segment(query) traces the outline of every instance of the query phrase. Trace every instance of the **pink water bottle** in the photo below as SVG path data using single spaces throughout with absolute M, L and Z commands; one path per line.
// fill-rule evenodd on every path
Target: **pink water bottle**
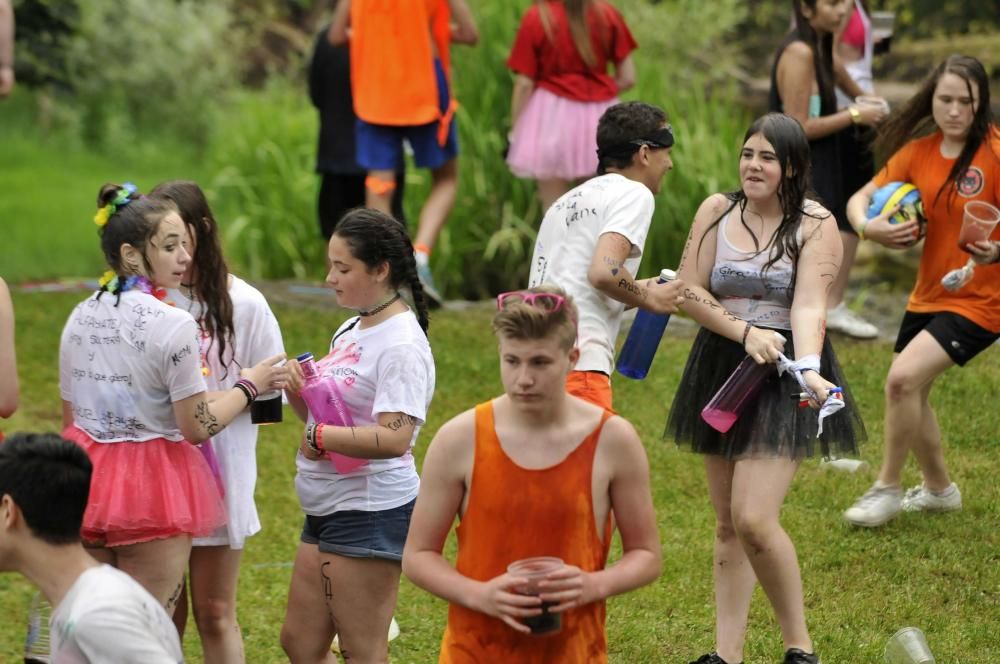
M 752 403 L 764 381 L 776 372 L 776 365 L 772 363 L 758 364 L 751 356 L 746 356 L 701 412 L 702 419 L 714 429 L 725 434 L 733 425 L 747 406 Z M 775 333 L 782 341 L 786 340 L 782 335 Z
M 337 386 L 334 378 L 324 379 L 320 374 L 312 353 L 307 352 L 296 358 L 303 372 L 305 383 L 300 393 L 314 419 L 318 423 L 349 427 L 355 425 L 342 395 Z M 367 464 L 368 460 L 348 456 L 327 450 L 326 455 L 333 464 L 338 473 L 349 473 Z

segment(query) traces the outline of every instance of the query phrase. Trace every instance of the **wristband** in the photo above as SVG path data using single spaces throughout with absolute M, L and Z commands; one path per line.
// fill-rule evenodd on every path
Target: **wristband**
M 860 240 L 865 240 L 865 231 L 867 227 L 871 220 L 867 218 L 855 230 Z
M 314 426 L 314 434 L 313 443 L 315 448 L 321 453 L 325 453 L 325 448 L 322 443 L 322 430 L 325 425 L 323 423 L 319 423 Z
M 249 387 L 242 381 L 238 381 L 234 386 L 235 388 L 239 390 L 243 393 L 247 400 L 248 405 L 254 401 L 254 397 Z
M 742 337 L 742 344 L 745 348 L 748 335 L 753 326 L 751 322 L 747 322 Z
M 847 109 L 850 115 L 851 123 L 856 125 L 860 123 L 861 119 L 861 115 L 858 109 L 854 106 L 849 106 Z

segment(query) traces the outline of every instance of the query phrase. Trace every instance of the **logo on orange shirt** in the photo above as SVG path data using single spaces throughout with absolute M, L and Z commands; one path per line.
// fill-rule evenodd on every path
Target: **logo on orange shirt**
M 962 178 L 958 181 L 958 193 L 964 197 L 970 198 L 975 196 L 982 191 L 984 184 L 984 174 L 979 168 L 973 166 L 968 169 Z

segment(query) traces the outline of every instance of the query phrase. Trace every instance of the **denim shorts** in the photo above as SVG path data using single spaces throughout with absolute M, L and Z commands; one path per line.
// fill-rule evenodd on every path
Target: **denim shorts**
M 415 499 L 397 508 L 379 511 L 341 511 L 325 516 L 306 515 L 300 541 L 309 544 L 317 544 L 321 552 L 356 558 L 372 558 L 396 561 L 401 561 Z

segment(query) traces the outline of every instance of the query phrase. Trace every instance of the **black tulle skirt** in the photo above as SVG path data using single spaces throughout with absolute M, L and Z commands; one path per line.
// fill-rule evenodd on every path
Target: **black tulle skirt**
M 750 403 L 726 434 L 720 433 L 701 420 L 701 411 L 746 356 L 745 349 L 739 344 L 702 327 L 695 339 L 667 421 L 665 437 L 695 452 L 722 456 L 728 459 L 763 457 L 783 457 L 800 458 L 819 454 L 836 457 L 856 454 L 858 443 L 866 438 L 865 429 L 854 398 L 828 339 L 824 340 L 820 373 L 826 379 L 844 389 L 846 407 L 825 419 L 823 434 L 817 439 L 817 411 L 798 407 L 798 401 L 790 395 L 799 394 L 800 387 L 793 376 L 787 373 L 779 378 L 777 371 L 765 381 L 754 402 Z M 795 357 L 791 339 L 785 343 L 785 356 Z M 788 331 L 778 331 L 789 337 Z

